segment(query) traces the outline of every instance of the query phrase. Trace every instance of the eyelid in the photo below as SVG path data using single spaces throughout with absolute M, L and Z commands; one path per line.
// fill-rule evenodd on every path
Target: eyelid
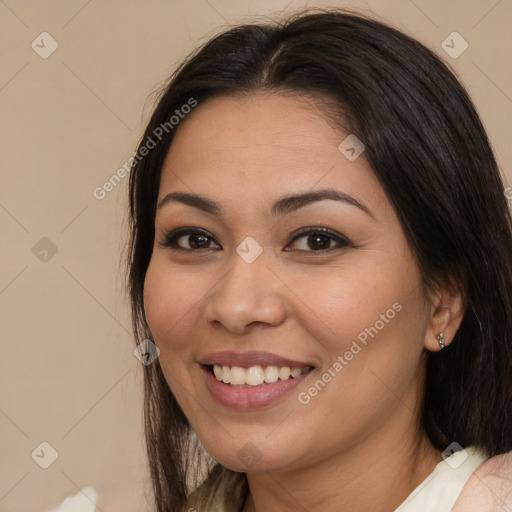
M 307 226 L 296 231 L 291 235 L 291 239 L 287 246 L 293 243 L 298 239 L 308 235 L 317 234 L 327 236 L 338 244 L 338 247 L 334 247 L 318 250 L 284 249 L 287 252 L 314 253 L 323 254 L 352 245 L 348 238 L 325 226 Z M 217 245 L 222 248 L 221 244 L 217 242 L 214 236 L 208 231 L 204 229 L 192 226 L 184 226 L 165 233 L 162 240 L 158 240 L 159 245 L 164 248 L 169 248 L 176 251 L 191 252 L 202 252 L 214 250 L 220 250 L 216 248 L 190 249 L 181 247 L 175 244 L 177 239 L 188 235 L 201 234 L 210 239 Z
M 321 254 L 326 253 L 352 245 L 352 244 L 348 238 L 329 228 L 324 226 L 309 226 L 300 229 L 293 234 L 289 245 L 305 235 L 319 234 L 327 236 L 339 244 L 338 247 L 334 247 L 317 251 L 311 250 L 310 251 L 296 250 L 303 253 L 317 253 Z
M 212 239 L 216 245 L 222 246 L 218 243 L 213 235 L 208 231 L 204 229 L 193 226 L 184 226 L 164 233 L 162 239 L 157 241 L 162 248 L 169 248 L 176 251 L 193 252 L 200 251 L 197 249 L 188 249 L 176 245 L 176 240 L 184 236 L 195 234 L 201 234 L 208 238 Z M 213 248 L 206 248 L 201 251 L 211 250 Z

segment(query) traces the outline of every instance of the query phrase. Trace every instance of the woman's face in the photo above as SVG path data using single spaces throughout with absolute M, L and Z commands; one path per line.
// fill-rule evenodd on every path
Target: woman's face
M 360 147 L 349 140 L 339 147 L 350 134 L 335 129 L 308 98 L 259 93 L 244 97 L 216 97 L 197 107 L 180 125 L 163 167 L 158 202 L 155 224 L 155 243 L 145 282 L 144 299 L 148 323 L 160 352 L 159 360 L 169 386 L 205 448 L 215 460 L 236 471 L 300 468 L 345 452 L 363 441 L 374 447 L 383 443 L 391 449 L 408 438 L 413 423 L 411 413 L 419 402 L 423 373 L 422 352 L 429 336 L 429 310 L 422 297 L 419 272 L 392 206 L 362 155 L 354 159 Z

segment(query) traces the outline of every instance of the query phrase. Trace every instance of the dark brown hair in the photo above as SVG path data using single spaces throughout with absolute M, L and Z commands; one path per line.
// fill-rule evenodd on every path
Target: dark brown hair
M 192 99 L 200 106 L 207 98 L 221 94 L 247 94 L 260 90 L 281 91 L 331 99 L 337 107 L 326 113 L 355 134 L 367 146 L 364 155 L 393 205 L 421 272 L 425 291 L 431 290 L 443 277 L 450 276 L 460 283 L 465 299 L 465 315 L 453 342 L 441 352 L 428 353 L 422 424 L 433 445 L 441 451 L 453 442 L 480 447 L 489 457 L 512 450 L 512 221 L 498 167 L 481 121 L 465 89 L 438 56 L 417 41 L 380 22 L 339 10 L 316 10 L 295 15 L 282 22 L 236 26 L 216 36 L 187 58 L 170 78 L 148 124 L 131 171 L 129 190 L 130 234 L 128 263 L 129 287 L 137 343 L 150 336 L 143 307 L 143 285 L 153 248 L 155 211 L 162 165 L 176 130 L 167 125 L 173 114 Z M 190 424 L 175 400 L 157 360 L 145 368 L 145 417 L 146 441 L 158 512 L 180 510 L 186 497 L 188 480 L 198 461 L 191 455 Z M 165 122 L 169 129 L 153 149 L 143 155 L 140 150 Z

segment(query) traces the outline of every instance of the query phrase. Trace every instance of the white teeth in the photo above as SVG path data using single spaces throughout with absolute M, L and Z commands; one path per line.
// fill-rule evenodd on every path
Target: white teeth
M 223 366 L 222 369 L 222 377 L 220 380 L 225 383 L 228 384 L 229 384 L 230 380 L 230 367 L 226 366 Z M 217 365 L 214 365 L 214 369 L 215 367 Z
M 300 368 L 293 368 L 291 371 L 291 375 L 294 379 L 295 378 L 301 375 L 302 371 Z
M 272 383 L 277 381 L 279 377 L 279 368 L 276 366 L 267 366 L 264 373 L 264 381 L 267 383 Z
M 289 367 L 281 367 L 279 371 L 279 376 L 280 380 L 286 380 L 290 377 L 291 373 L 291 371 Z
M 246 372 L 243 368 L 239 367 L 231 367 L 229 383 L 235 385 L 241 385 L 245 384 L 246 376 Z
M 222 381 L 223 373 L 223 369 L 222 367 L 218 365 L 214 365 L 214 372 L 216 379 Z
M 286 380 L 299 377 L 308 368 L 296 368 L 272 366 L 263 367 L 259 365 L 248 368 L 213 365 L 213 369 L 216 379 L 227 384 L 236 385 L 243 385 L 258 386 L 264 383 L 273 383 L 279 380 Z
M 261 385 L 264 381 L 264 376 L 263 371 L 261 366 L 254 366 L 246 370 L 245 375 L 245 383 L 252 386 L 256 386 Z

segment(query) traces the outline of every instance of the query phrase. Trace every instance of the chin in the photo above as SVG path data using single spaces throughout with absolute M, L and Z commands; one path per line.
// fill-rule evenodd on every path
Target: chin
M 223 448 L 217 443 L 210 451 L 205 444 L 205 447 L 212 458 L 227 468 L 237 472 L 266 471 L 272 471 L 284 469 L 293 465 L 299 454 L 295 453 L 293 458 L 288 457 L 282 446 L 280 450 L 276 450 L 275 443 L 253 442 L 247 440 L 236 442 L 233 440 Z M 288 454 L 294 450 L 294 446 L 290 446 Z

